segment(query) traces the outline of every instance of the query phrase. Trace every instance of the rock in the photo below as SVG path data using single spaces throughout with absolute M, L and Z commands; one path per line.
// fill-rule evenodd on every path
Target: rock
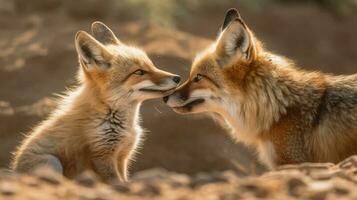
M 156 181 L 156 180 L 165 178 L 169 175 L 168 174 L 167 170 L 160 168 L 152 168 L 154 169 L 150 169 L 142 171 L 135 173 L 133 177 L 131 178 L 134 180 L 139 180 L 152 181 Z
M 91 188 L 95 186 L 97 181 L 98 183 L 99 181 L 98 177 L 94 173 L 90 171 L 87 171 L 81 174 L 77 177 L 75 179 L 77 183 L 83 186 Z
M 245 190 L 250 193 L 254 195 L 255 197 L 260 198 L 264 198 L 268 196 L 269 195 L 269 191 L 266 189 L 257 184 L 253 183 L 247 183 L 249 184 L 244 184 L 239 187 L 243 190 Z
M 344 196 L 349 194 L 350 192 L 348 189 L 340 187 L 341 186 L 336 186 L 333 190 L 334 193 L 338 196 Z
M 176 188 L 188 186 L 190 184 L 190 180 L 189 176 L 183 174 L 179 174 L 173 173 L 169 176 L 169 183 L 171 187 Z
M 4 183 L 0 184 L 0 194 L 4 196 L 12 196 L 16 194 L 18 190 L 18 189 L 17 185 L 11 182 L 2 182 Z
M 127 193 L 131 192 L 130 187 L 127 185 L 123 183 L 114 183 L 113 185 L 112 183 L 112 188 L 116 191 L 122 193 Z
M 307 186 L 306 185 L 306 184 L 301 178 L 297 177 L 293 177 L 287 181 L 287 184 L 288 194 L 295 197 L 299 197 L 301 194 L 301 187 Z
M 159 187 L 155 184 L 151 183 L 146 183 L 144 182 L 139 184 L 136 189 L 138 191 L 133 192 L 134 195 L 142 196 L 147 197 L 152 197 L 160 195 L 161 192 Z
M 48 167 L 38 167 L 33 173 L 38 179 L 52 185 L 59 185 L 61 182 L 63 178 L 62 175 L 59 174 L 55 172 L 55 171 Z
M 205 173 L 200 173 L 195 176 L 192 180 L 191 183 L 191 187 L 195 187 L 207 184 L 221 182 L 227 182 L 227 180 L 221 173 L 215 172 L 211 174 Z
M 349 169 L 355 167 L 353 168 L 357 167 L 357 155 L 353 156 L 352 156 L 346 159 L 338 164 L 338 167 L 344 169 Z
M 39 188 L 41 184 L 38 180 L 39 179 L 37 179 L 33 177 L 24 177 L 22 180 L 23 184 L 24 183 L 28 186 L 34 188 Z

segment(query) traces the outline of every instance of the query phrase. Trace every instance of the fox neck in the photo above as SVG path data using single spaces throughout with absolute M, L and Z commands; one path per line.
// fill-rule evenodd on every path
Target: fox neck
M 69 115 L 78 116 L 81 120 L 85 116 L 90 117 L 89 121 L 97 116 L 105 115 L 111 112 L 119 112 L 124 114 L 126 123 L 132 126 L 137 126 L 139 115 L 139 111 L 141 103 L 140 101 L 126 101 L 125 98 L 121 98 L 115 102 L 109 101 L 99 93 L 97 89 L 88 85 L 83 84 L 76 89 L 72 91 L 65 97 L 61 103 L 60 107 L 55 114 Z M 88 113 L 84 116 L 83 113 Z
M 222 103 L 224 108 L 221 114 L 234 131 L 234 136 L 239 140 L 250 144 L 260 142 L 256 138 L 262 136 L 262 134 L 270 130 L 274 123 L 278 122 L 288 111 L 291 107 L 311 107 L 316 103 L 323 93 L 325 82 L 324 76 L 318 73 L 304 72 L 294 67 L 292 63 L 274 55 L 266 55 L 262 61 L 256 64 L 255 69 L 250 72 L 247 76 L 251 76 L 250 80 L 245 87 L 245 91 L 244 98 L 233 98 L 239 95 L 232 95 Z

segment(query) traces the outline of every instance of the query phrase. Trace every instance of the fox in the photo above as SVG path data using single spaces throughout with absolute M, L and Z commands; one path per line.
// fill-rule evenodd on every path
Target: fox
M 78 55 L 79 68 L 77 75 L 78 85 L 73 89 L 67 92 L 58 102 L 58 108 L 51 113 L 48 118 L 41 123 L 28 134 L 14 154 L 14 158 L 11 167 L 15 172 L 24 173 L 30 173 L 38 167 L 44 165 L 69 178 L 74 178 L 84 171 L 89 170 L 93 171 L 103 180 L 107 182 L 118 181 L 124 182 L 128 181 L 128 167 L 141 143 L 144 132 L 140 125 L 140 116 L 139 109 L 144 100 L 156 98 L 161 98 L 174 90 L 180 81 L 180 76 L 158 69 L 143 50 L 133 46 L 126 45 L 116 37 L 112 30 L 102 22 L 97 21 L 91 24 L 92 35 L 84 31 L 78 31 L 75 36 L 75 48 Z
M 329 162 L 336 163 L 353 154 L 357 154 L 357 74 L 349 75 L 335 75 L 314 71 L 304 70 L 288 58 L 273 53 L 266 49 L 263 44 L 243 20 L 237 9 L 233 8 L 227 11 L 217 39 L 208 47 L 197 55 L 193 61 L 188 79 L 175 89 L 173 93 L 163 98 L 164 102 L 176 112 L 180 114 L 207 113 L 229 130 L 229 132 L 233 139 L 256 149 L 258 159 L 270 169 L 287 164 L 297 164 L 305 162 Z

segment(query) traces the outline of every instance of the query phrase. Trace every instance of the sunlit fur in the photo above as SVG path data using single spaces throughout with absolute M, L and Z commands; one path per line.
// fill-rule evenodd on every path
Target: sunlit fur
M 167 104 L 177 112 L 183 114 L 205 112 L 213 113 L 221 121 L 228 125 L 232 131 L 231 135 L 237 140 L 256 147 L 261 160 L 269 166 L 273 167 L 278 165 L 305 162 L 337 162 L 349 156 L 357 153 L 357 75 L 341 76 L 334 76 L 317 72 L 308 72 L 297 67 L 295 63 L 288 59 L 266 51 L 242 20 L 235 20 L 222 32 L 215 43 L 197 56 L 192 65 L 189 79 L 179 87 L 167 100 Z M 249 46 L 245 54 L 239 49 L 232 54 L 236 42 L 230 34 L 239 34 L 244 30 L 247 36 L 245 42 L 249 41 Z M 192 105 L 188 104 L 194 99 L 202 98 L 205 102 Z M 198 73 L 205 77 L 198 82 L 194 81 Z
M 125 45 L 116 38 L 109 28 L 100 22 L 96 22 L 91 26 L 96 39 L 85 32 L 81 31 L 77 33 L 75 41 L 77 51 L 79 55 L 78 86 L 64 95 L 58 102 L 58 108 L 50 114 L 48 118 L 30 132 L 21 144 L 15 154 L 12 167 L 17 172 L 30 172 L 40 165 L 46 165 L 71 178 L 88 169 L 93 170 L 106 181 L 119 180 L 127 181 L 127 167 L 135 152 L 140 144 L 143 132 L 140 126 L 139 110 L 142 101 L 153 98 L 164 97 L 179 84 L 172 80 L 175 75 L 157 69 L 144 52 L 139 49 Z M 146 70 L 144 75 L 134 73 L 139 69 Z M 140 91 L 143 89 L 150 89 L 150 91 Z M 111 42 L 106 45 L 106 41 Z

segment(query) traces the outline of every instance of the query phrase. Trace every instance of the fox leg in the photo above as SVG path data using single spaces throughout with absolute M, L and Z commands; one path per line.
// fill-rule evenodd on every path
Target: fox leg
M 119 177 L 119 179 L 123 182 L 127 182 L 128 180 L 128 163 L 129 159 L 124 157 L 125 158 L 119 158 L 117 161 L 117 169 Z
M 120 180 L 118 181 L 123 182 L 127 182 L 128 180 L 128 165 L 131 158 L 131 153 L 125 152 L 120 152 L 120 154 L 114 158 L 113 157 L 105 158 L 99 158 L 93 159 L 93 163 L 96 173 L 102 177 L 104 181 L 109 182 Z
M 41 167 L 47 167 L 52 169 L 56 172 L 60 174 L 63 174 L 63 167 L 59 158 L 55 156 L 50 154 L 36 155 L 29 154 L 24 154 L 17 160 L 15 160 L 15 165 L 14 163 L 13 169 L 14 171 L 19 172 L 26 173 L 34 171 L 36 168 Z
M 133 143 L 129 142 L 124 146 L 126 148 L 121 148 L 118 152 L 116 158 L 116 163 L 118 174 L 121 180 L 125 182 L 129 181 L 128 180 L 128 167 L 133 156 L 134 152 L 134 147 Z
M 135 142 L 135 137 L 124 137 L 113 151 L 109 151 L 101 149 L 101 152 L 97 149 L 92 154 L 97 156 L 92 158 L 95 170 L 105 181 L 113 181 L 128 182 L 128 165 L 134 151 L 136 143 Z
M 114 161 L 111 157 L 107 156 L 109 157 L 101 157 L 93 158 L 92 161 L 94 169 L 94 170 L 103 180 L 104 181 L 109 183 L 114 181 L 114 182 L 118 180 L 122 181 L 120 177 L 117 172 L 116 165 Z

